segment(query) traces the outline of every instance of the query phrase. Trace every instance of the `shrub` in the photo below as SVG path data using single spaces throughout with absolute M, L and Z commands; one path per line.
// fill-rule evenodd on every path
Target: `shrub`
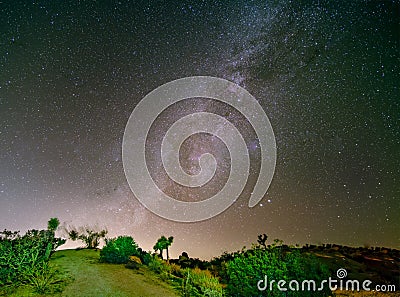
M 186 268 L 185 271 L 186 274 L 182 282 L 181 292 L 183 297 L 185 297 L 198 296 L 199 294 L 198 290 L 193 286 L 192 275 L 191 277 L 190 269 Z
M 142 263 L 139 257 L 135 256 L 130 256 L 128 260 L 128 262 L 125 267 L 127 268 L 134 269 L 138 269 L 142 264 Z
M 219 282 L 218 279 L 211 275 L 211 273 L 207 270 L 201 270 L 197 268 L 193 269 L 186 268 L 184 271 L 184 278 L 182 282 L 182 296 L 199 296 L 218 297 L 223 296 L 222 286 Z
M 149 265 L 149 264 L 152 260 L 152 256 L 151 254 L 144 251 L 140 251 L 140 258 L 143 264 L 145 265 Z
M 106 244 L 100 252 L 100 261 L 103 262 L 119 264 L 126 263 L 128 262 L 130 256 L 139 256 L 138 246 L 132 237 L 128 236 L 119 236 L 118 238 L 110 239 L 106 240 Z
M 331 293 L 327 287 L 325 291 L 308 292 L 306 291 L 289 291 L 283 292 L 279 290 L 274 285 L 272 292 L 268 289 L 264 291 L 258 290 L 257 284 L 259 280 L 264 280 L 266 275 L 269 281 L 274 280 L 284 280 L 288 283 L 291 279 L 300 282 L 304 280 L 313 280 L 318 284 L 324 279 L 329 278 L 329 272 L 327 268 L 318 262 L 316 258 L 306 255 L 302 255 L 298 249 L 292 249 L 283 252 L 280 246 L 273 246 L 266 249 L 257 248 L 238 253 L 234 258 L 227 263 L 227 296 L 310 296 L 311 292 L 313 296 L 327 296 Z
M 180 277 L 184 277 L 183 272 L 180 266 L 176 264 L 172 263 L 171 264 L 167 264 L 169 265 L 171 270 L 171 274 L 173 274 L 175 276 Z
M 33 280 L 40 277 L 39 272 L 46 271 L 42 269 L 46 265 L 52 252 L 66 240 L 55 237 L 55 230 L 58 225 L 58 221 L 55 217 L 49 221 L 50 230 L 29 230 L 22 236 L 17 232 L 6 231 L 0 232 L 0 286 L 11 285 L 16 285 L 27 282 L 28 279 Z M 27 283 L 32 283 L 31 280 Z

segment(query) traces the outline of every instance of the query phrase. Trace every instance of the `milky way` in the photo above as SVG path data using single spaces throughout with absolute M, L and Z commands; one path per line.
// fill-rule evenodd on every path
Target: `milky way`
M 51 1 L 2 1 L 0 8 L 0 228 L 23 230 L 44 227 L 49 217 L 57 217 L 68 225 L 96 224 L 107 227 L 111 236 L 129 233 L 144 249 L 150 249 L 160 235 L 173 236 L 172 257 L 186 251 L 192 256 L 209 258 L 227 250 L 232 251 L 255 242 L 258 234 L 264 233 L 289 243 L 336 243 L 357 246 L 367 244 L 399 248 L 400 210 L 400 107 L 399 6 L 396 1 L 351 1 L 347 3 L 321 1 L 311 4 L 269 1 L 198 1 L 191 3 L 187 1 L 121 1 L 100 4 L 94 1 L 64 3 Z M 207 221 L 185 224 L 162 219 L 143 207 L 131 192 L 124 175 L 121 152 L 124 130 L 130 115 L 140 100 L 153 89 L 172 80 L 197 74 L 225 78 L 247 89 L 259 102 L 270 120 L 275 133 L 278 154 L 274 179 L 264 199 L 254 208 L 248 208 L 248 197 L 260 163 L 255 136 L 245 124 L 241 125 L 255 150 L 249 152 L 252 164 L 248 186 L 241 197 L 224 213 Z M 148 144 L 149 164 L 153 176 L 167 192 L 178 194 L 178 199 L 196 200 L 213 194 L 226 180 L 230 168 L 223 143 L 209 135 L 199 135 L 185 142 L 180 157 L 190 173 L 196 173 L 198 155 L 211 150 L 219 163 L 212 185 L 189 194 L 167 181 L 163 170 L 157 166 L 159 144 L 165 130 L 164 124 L 183 112 L 211 110 L 218 111 L 230 121 L 243 121 L 234 110 L 200 98 L 166 110 L 153 125 Z

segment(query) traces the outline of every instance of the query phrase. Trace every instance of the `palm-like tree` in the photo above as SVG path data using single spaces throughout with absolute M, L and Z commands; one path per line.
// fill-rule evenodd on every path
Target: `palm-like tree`
M 162 259 L 162 253 L 164 249 L 166 250 L 167 260 L 169 260 L 169 252 L 168 247 L 171 246 L 171 245 L 173 241 L 173 236 L 171 236 L 168 238 L 164 237 L 166 236 L 161 236 L 157 241 L 154 247 L 152 248 L 156 251 L 160 251 L 160 255 Z

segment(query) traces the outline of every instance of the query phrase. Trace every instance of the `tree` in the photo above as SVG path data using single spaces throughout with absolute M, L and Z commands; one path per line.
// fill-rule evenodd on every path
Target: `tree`
M 60 224 L 60 222 L 58 218 L 50 218 L 48 222 L 48 226 L 46 231 L 45 232 L 47 237 L 48 243 L 47 242 L 45 257 L 48 259 L 55 251 L 59 246 L 63 245 L 66 241 L 65 239 L 61 238 L 56 238 L 55 236 L 55 232 Z
M 60 224 L 60 222 L 58 218 L 50 218 L 50 220 L 48 222 L 48 230 L 54 232 L 55 232 Z
M 169 252 L 168 247 L 171 246 L 172 243 L 174 238 L 171 236 L 167 238 L 165 236 L 161 236 L 157 241 L 153 248 L 156 252 L 158 251 L 160 252 L 160 256 L 163 260 L 163 252 L 164 248 L 166 250 L 167 260 L 169 260 Z

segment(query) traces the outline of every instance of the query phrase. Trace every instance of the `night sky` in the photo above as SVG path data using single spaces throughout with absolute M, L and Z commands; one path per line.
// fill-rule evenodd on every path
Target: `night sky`
M 234 251 L 255 242 L 258 234 L 267 233 L 270 239 L 278 238 L 289 244 L 335 243 L 353 246 L 371 245 L 400 248 L 400 5 L 396 1 L 201 1 L 0 1 L 0 229 L 22 230 L 44 228 L 49 217 L 58 217 L 61 222 L 78 226 L 88 224 L 108 227 L 110 236 L 131 234 L 141 247 L 149 251 L 161 235 L 174 236 L 171 254 L 175 258 L 183 251 L 194 257 L 209 258 L 225 251 Z M 257 153 L 251 155 L 252 166 L 247 186 L 237 201 L 225 212 L 208 220 L 195 223 L 178 223 L 161 218 L 144 208 L 130 190 L 124 172 L 121 150 L 125 127 L 134 108 L 144 96 L 162 84 L 188 76 L 212 76 L 227 79 L 248 90 L 262 106 L 270 121 L 276 137 L 277 159 L 274 178 L 264 199 L 254 208 L 248 208 L 249 194 L 256 178 L 259 161 Z M 200 199 L 215 192 L 225 180 L 229 162 L 224 145 L 206 135 L 200 135 L 188 143 L 181 156 L 183 160 L 204 151 L 214 151 L 219 166 L 215 174 L 220 175 L 211 186 L 192 195 L 177 187 L 165 186 L 167 192 L 181 200 Z M 201 110 L 220 113 L 229 120 L 244 121 L 231 107 L 201 97 L 172 106 L 162 114 L 149 134 L 149 144 L 159 143 L 165 121 L 177 120 L 182 113 Z M 166 176 L 154 163 L 152 175 L 161 184 Z M 196 172 L 197 165 L 189 161 L 188 171 Z M 150 145 L 149 158 L 159 155 Z

